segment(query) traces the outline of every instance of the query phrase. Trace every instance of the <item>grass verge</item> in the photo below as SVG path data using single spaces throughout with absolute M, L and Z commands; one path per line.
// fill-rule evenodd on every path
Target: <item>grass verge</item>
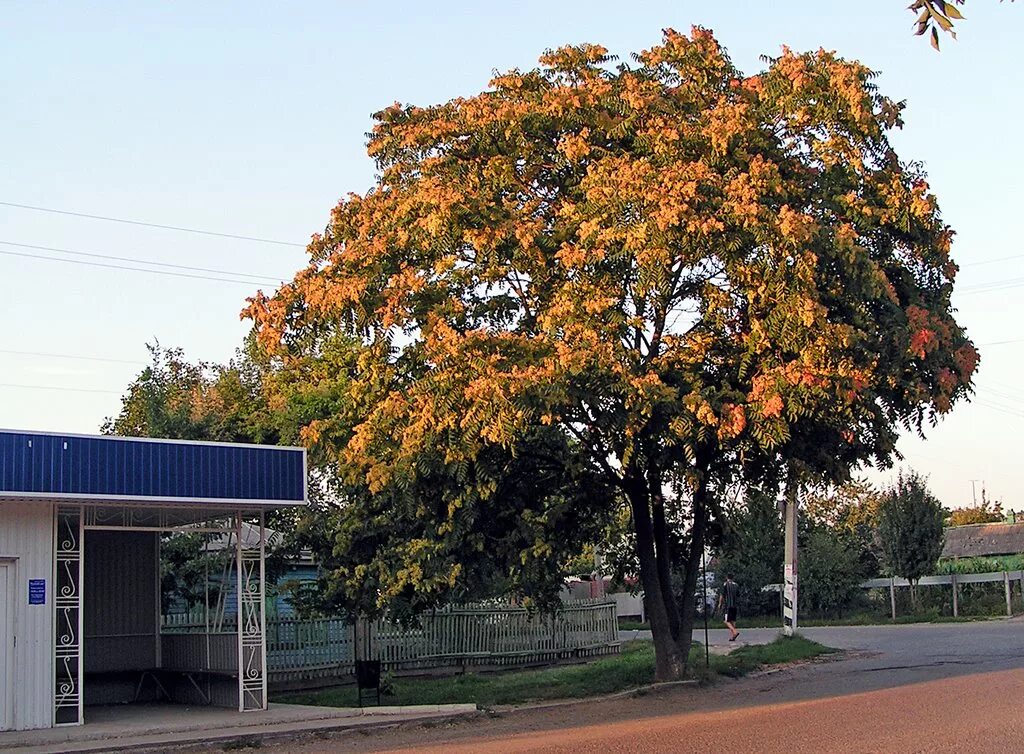
M 470 674 L 433 678 L 396 678 L 391 685 L 392 695 L 382 697 L 382 703 L 396 705 L 475 703 L 484 707 L 505 704 L 520 704 L 547 700 L 581 698 L 604 695 L 652 683 L 654 678 L 654 648 L 650 640 L 624 643 L 621 653 L 584 664 L 541 669 L 485 674 Z M 700 680 L 707 680 L 719 675 L 738 677 L 765 665 L 785 663 L 812 658 L 835 650 L 798 636 L 791 638 L 780 638 L 770 644 L 741 647 L 728 655 L 711 655 L 711 668 L 705 669 L 704 647 L 694 644 L 689 662 Z M 357 690 L 353 687 L 339 687 L 319 691 L 282 694 L 273 698 L 274 702 L 340 707 L 357 706 Z

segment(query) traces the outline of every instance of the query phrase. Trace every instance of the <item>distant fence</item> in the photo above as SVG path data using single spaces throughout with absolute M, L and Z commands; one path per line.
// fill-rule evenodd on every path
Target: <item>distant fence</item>
M 952 574 L 924 576 L 917 582 L 917 586 L 950 586 L 952 593 L 952 612 L 954 617 L 959 617 L 960 586 L 970 584 L 1000 582 L 1004 584 L 1006 611 L 1007 616 L 1012 616 L 1012 585 L 1014 581 L 1019 584 L 1022 596 L 1024 596 L 1024 570 L 970 574 Z M 896 588 L 909 588 L 911 582 L 902 578 L 878 578 L 862 582 L 861 587 L 867 589 L 888 589 L 892 619 L 896 620 Z
M 382 620 L 360 621 L 355 626 L 343 619 L 268 619 L 266 628 L 268 680 L 275 685 L 352 675 L 355 659 L 380 659 L 385 670 L 403 673 L 451 668 L 524 666 L 617 653 L 619 649 L 616 604 L 608 600 L 586 600 L 567 604 L 554 617 L 529 613 L 525 608 L 470 606 L 444 608 L 421 617 L 419 627 L 405 628 Z M 162 633 L 166 635 L 204 633 L 207 626 L 190 616 L 164 616 Z M 219 631 L 235 631 L 234 616 L 227 617 Z
M 1012 590 L 1014 582 L 1018 583 L 1021 597 L 1024 601 L 1024 571 L 1016 570 L 969 574 L 948 574 L 924 576 L 917 582 L 917 586 L 950 586 L 952 594 L 952 615 L 959 618 L 960 610 L 960 587 L 968 584 L 991 583 L 1003 582 L 1007 617 L 1013 615 Z M 910 583 L 907 579 L 896 577 L 886 577 L 863 581 L 859 586 L 864 589 L 886 589 L 889 593 L 890 611 L 893 621 L 897 616 L 897 589 L 910 588 Z M 763 587 L 765 591 L 779 591 L 781 596 L 782 584 L 770 584 Z

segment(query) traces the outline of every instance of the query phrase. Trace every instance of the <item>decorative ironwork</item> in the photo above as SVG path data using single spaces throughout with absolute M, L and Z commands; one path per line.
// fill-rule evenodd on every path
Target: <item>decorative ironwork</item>
M 241 711 L 264 710 L 267 706 L 267 694 L 266 643 L 265 638 L 264 561 L 265 531 L 262 513 L 258 523 L 258 542 L 242 536 L 240 516 L 238 520 L 237 555 L 237 575 L 239 650 L 239 703 Z
M 55 583 L 54 594 L 55 616 L 54 650 L 55 654 L 54 719 L 56 725 L 80 724 L 82 720 L 81 674 L 82 670 L 81 654 L 82 542 L 82 512 L 80 506 L 58 506 L 56 511 L 55 542 Z
M 234 514 L 222 511 L 208 511 L 202 519 L 197 521 L 196 510 L 188 508 L 142 506 L 128 505 L 85 505 L 83 517 L 85 528 L 114 528 L 190 532 L 236 532 L 237 526 Z

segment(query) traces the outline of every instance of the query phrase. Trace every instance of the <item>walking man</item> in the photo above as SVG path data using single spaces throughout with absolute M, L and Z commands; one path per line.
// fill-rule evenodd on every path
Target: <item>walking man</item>
M 732 574 L 727 574 L 725 583 L 723 584 L 719 598 L 719 610 L 724 609 L 724 621 L 726 626 L 730 631 L 730 636 L 729 641 L 735 641 L 739 634 L 735 626 L 739 590 L 739 586 L 733 579 Z

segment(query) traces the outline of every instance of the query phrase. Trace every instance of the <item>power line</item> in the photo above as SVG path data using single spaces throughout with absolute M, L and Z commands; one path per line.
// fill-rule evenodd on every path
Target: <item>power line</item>
M 958 291 L 965 295 L 977 293 L 993 292 L 1018 287 L 1024 285 L 1024 278 L 1012 278 L 1012 279 L 979 284 L 961 289 Z
M 244 235 L 218 232 L 200 229 L 154 223 L 129 219 L 112 217 L 22 204 L 10 202 L 0 201 L 0 205 L 10 207 L 97 220 L 177 231 L 211 236 L 279 245 L 305 248 L 304 244 Z
M 991 342 L 978 344 L 979 347 L 986 347 L 1009 344 L 1019 343 L 1024 342 L 1024 339 L 1011 339 L 1001 341 Z
M 1008 392 L 985 386 L 978 386 L 975 394 L 986 400 L 993 402 L 998 402 L 1010 406 L 1014 406 L 1015 410 L 1024 410 L 1024 406 L 1020 404 L 1021 398 L 1020 394 L 1015 394 Z
M 1024 419 L 1024 413 L 1007 407 L 982 401 L 976 400 L 972 403 L 979 406 L 1007 416 Z
M 32 389 L 58 391 L 94 393 L 121 395 L 122 393 L 118 391 L 98 389 L 68 387 L 60 386 L 34 385 L 7 383 L 0 383 L 0 387 L 26 389 Z
M 238 277 L 246 277 L 278 284 L 281 280 L 275 280 L 270 276 L 260 275 L 210 268 L 197 267 L 142 259 L 89 252 L 78 251 L 55 247 L 50 247 L 0 240 L 0 245 L 10 246 L 94 258 L 114 260 L 170 268 L 218 274 L 232 275 Z
M 238 280 L 224 278 L 175 272 L 101 263 L 82 260 L 60 258 L 22 252 L 0 250 L 0 255 L 15 256 L 36 259 L 112 269 L 142 272 L 175 277 L 206 280 L 252 286 L 256 284 L 252 281 Z
M 10 354 L 14 355 L 53 358 L 58 358 L 126 364 L 138 366 L 142 365 L 146 362 L 122 359 L 103 357 L 53 353 L 13 350 L 9 349 L 0 349 L 0 353 Z
M 1024 254 L 1017 254 L 1009 256 L 993 259 L 966 262 L 960 265 L 962 267 L 973 266 L 977 266 L 996 263 L 1018 259 L 1024 256 Z

